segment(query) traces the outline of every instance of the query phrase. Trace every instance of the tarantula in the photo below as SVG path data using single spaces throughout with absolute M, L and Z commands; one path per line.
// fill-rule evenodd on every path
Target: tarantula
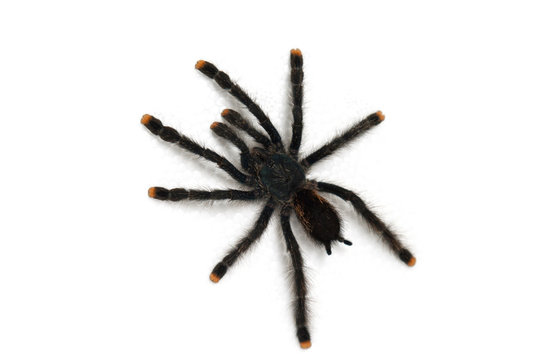
M 336 242 L 348 245 L 353 244 L 342 237 L 340 217 L 336 210 L 319 192 L 327 192 L 350 202 L 367 223 L 405 264 L 413 266 L 417 260 L 391 230 L 354 192 L 333 184 L 308 179 L 306 175 L 312 165 L 331 154 L 384 120 L 384 115 L 379 111 L 368 116 L 306 157 L 299 159 L 299 149 L 301 144 L 303 124 L 303 57 L 300 50 L 294 48 L 290 53 L 290 79 L 292 87 L 292 138 L 287 150 L 284 146 L 280 135 L 268 117 L 254 101 L 225 73 L 209 62 L 201 60 L 196 63 L 195 68 L 213 80 L 246 107 L 253 114 L 267 134 L 262 133 L 256 129 L 237 112 L 230 109 L 223 110 L 221 116 L 230 124 L 251 136 L 260 146 L 250 149 L 231 127 L 219 122 L 212 123 L 210 127 L 215 134 L 229 141 L 239 149 L 242 172 L 225 158 L 202 146 L 150 115 L 143 115 L 141 122 L 146 128 L 165 141 L 175 144 L 216 164 L 233 178 L 252 190 L 238 190 L 234 189 L 206 191 L 175 188 L 151 187 L 147 193 L 153 199 L 174 201 L 189 200 L 237 200 L 250 201 L 264 199 L 266 203 L 254 225 L 246 236 L 239 241 L 235 245 L 214 268 L 209 279 L 216 284 L 235 263 L 261 236 L 275 210 L 279 212 L 280 220 L 287 250 L 290 255 L 292 271 L 294 278 L 295 304 L 294 308 L 297 336 L 301 347 L 305 349 L 312 346 L 307 321 L 307 288 L 301 251 L 290 226 L 290 215 L 293 210 L 304 229 L 315 243 L 324 247 L 329 256 L 332 251 L 332 247 Z

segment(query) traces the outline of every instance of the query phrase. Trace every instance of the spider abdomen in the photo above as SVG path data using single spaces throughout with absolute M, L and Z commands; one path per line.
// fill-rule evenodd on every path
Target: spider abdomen
M 313 190 L 304 189 L 297 192 L 294 201 L 294 206 L 297 217 L 307 232 L 315 242 L 325 246 L 327 253 L 331 255 L 331 242 L 342 240 L 341 233 L 341 221 L 337 212 L 330 203 Z

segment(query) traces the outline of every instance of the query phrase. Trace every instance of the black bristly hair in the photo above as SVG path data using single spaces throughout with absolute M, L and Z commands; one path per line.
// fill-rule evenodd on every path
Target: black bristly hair
M 304 75 L 303 70 L 303 58 L 301 52 L 297 49 L 291 50 L 290 59 L 291 73 L 290 77 L 291 83 L 291 90 L 293 102 L 292 113 L 293 117 L 292 136 L 289 148 L 289 154 L 296 160 L 302 137 L 303 123 L 303 113 L 302 109 L 303 97 L 303 79 Z
M 195 68 L 213 80 L 240 102 L 253 114 L 267 134 L 261 132 L 234 110 L 224 109 L 220 115 L 231 125 L 252 137 L 261 146 L 250 149 L 234 129 L 220 122 L 214 122 L 210 127 L 213 132 L 239 149 L 242 172 L 228 160 L 215 152 L 200 145 L 171 127 L 163 126 L 161 121 L 150 115 L 143 115 L 141 122 L 155 135 L 214 163 L 242 185 L 250 188 L 245 190 L 230 189 L 206 191 L 193 189 L 153 187 L 148 190 L 148 195 L 154 199 L 168 201 L 197 200 L 229 200 L 250 201 L 265 200 L 265 204 L 256 222 L 247 235 L 238 241 L 235 245 L 212 270 L 209 280 L 218 283 L 239 258 L 259 239 L 266 228 L 274 212 L 278 213 L 287 251 L 290 255 L 295 301 L 294 310 L 298 341 L 303 349 L 312 346 L 308 328 L 307 309 L 308 289 L 305 278 L 303 256 L 290 226 L 290 213 L 294 211 L 302 226 L 314 243 L 324 247 L 329 256 L 332 252 L 332 246 L 337 243 L 352 245 L 350 241 L 344 239 L 341 232 L 341 218 L 333 205 L 319 194 L 324 191 L 351 203 L 356 211 L 402 261 L 409 266 L 415 265 L 416 259 L 395 234 L 354 192 L 333 184 L 311 180 L 305 176 L 312 165 L 330 155 L 383 121 L 385 116 L 379 111 L 367 116 L 311 154 L 298 161 L 302 138 L 303 120 L 303 57 L 300 50 L 294 48 L 290 53 L 290 74 L 292 101 L 292 135 L 288 150 L 284 148 L 280 135 L 268 117 L 254 101 L 225 73 L 209 62 L 201 60 L 196 63 Z

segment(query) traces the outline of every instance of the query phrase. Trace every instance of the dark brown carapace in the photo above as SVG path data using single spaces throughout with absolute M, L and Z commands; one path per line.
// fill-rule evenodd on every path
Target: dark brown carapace
M 332 246 L 336 241 L 348 245 L 353 244 L 342 237 L 340 217 L 335 208 L 319 192 L 330 193 L 350 202 L 366 222 L 404 263 L 412 267 L 416 260 L 387 225 L 369 209 L 361 198 L 351 191 L 337 185 L 308 179 L 306 175 L 313 164 L 330 155 L 383 121 L 385 116 L 379 111 L 368 116 L 306 157 L 299 158 L 299 150 L 302 138 L 303 122 L 303 57 L 300 50 L 294 49 L 290 52 L 292 108 L 292 136 L 287 150 L 283 144 L 280 135 L 268 117 L 254 101 L 225 73 L 209 62 L 201 60 L 196 63 L 195 68 L 213 80 L 246 107 L 266 133 L 262 133 L 237 112 L 230 109 L 223 110 L 221 115 L 232 127 L 220 122 L 213 122 L 210 128 L 217 135 L 237 147 L 240 153 L 241 171 L 227 159 L 213 151 L 204 147 L 150 115 L 144 115 L 141 122 L 149 131 L 163 139 L 214 163 L 249 190 L 226 189 L 209 191 L 179 188 L 170 189 L 155 187 L 149 188 L 148 195 L 154 199 L 171 201 L 194 200 L 230 200 L 247 201 L 264 200 L 265 204 L 252 228 L 223 258 L 212 270 L 210 280 L 215 283 L 219 282 L 239 258 L 260 238 L 275 210 L 279 212 L 280 222 L 294 277 L 295 319 L 298 340 L 302 348 L 309 348 L 311 344 L 307 315 L 307 285 L 305 280 L 303 260 L 300 249 L 290 226 L 290 214 L 293 209 L 311 239 L 318 245 L 324 246 L 329 256 L 332 252 Z M 233 127 L 246 133 L 261 146 L 250 149 Z

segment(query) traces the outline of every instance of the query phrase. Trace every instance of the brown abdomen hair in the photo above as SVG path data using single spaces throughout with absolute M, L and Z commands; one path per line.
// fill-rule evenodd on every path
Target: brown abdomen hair
M 297 192 L 294 201 L 294 206 L 297 217 L 302 224 L 309 235 L 317 243 L 325 246 L 327 253 L 331 254 L 331 242 L 336 240 L 340 237 L 341 221 L 338 214 L 333 206 L 325 199 L 319 195 L 316 191 L 304 189 Z

